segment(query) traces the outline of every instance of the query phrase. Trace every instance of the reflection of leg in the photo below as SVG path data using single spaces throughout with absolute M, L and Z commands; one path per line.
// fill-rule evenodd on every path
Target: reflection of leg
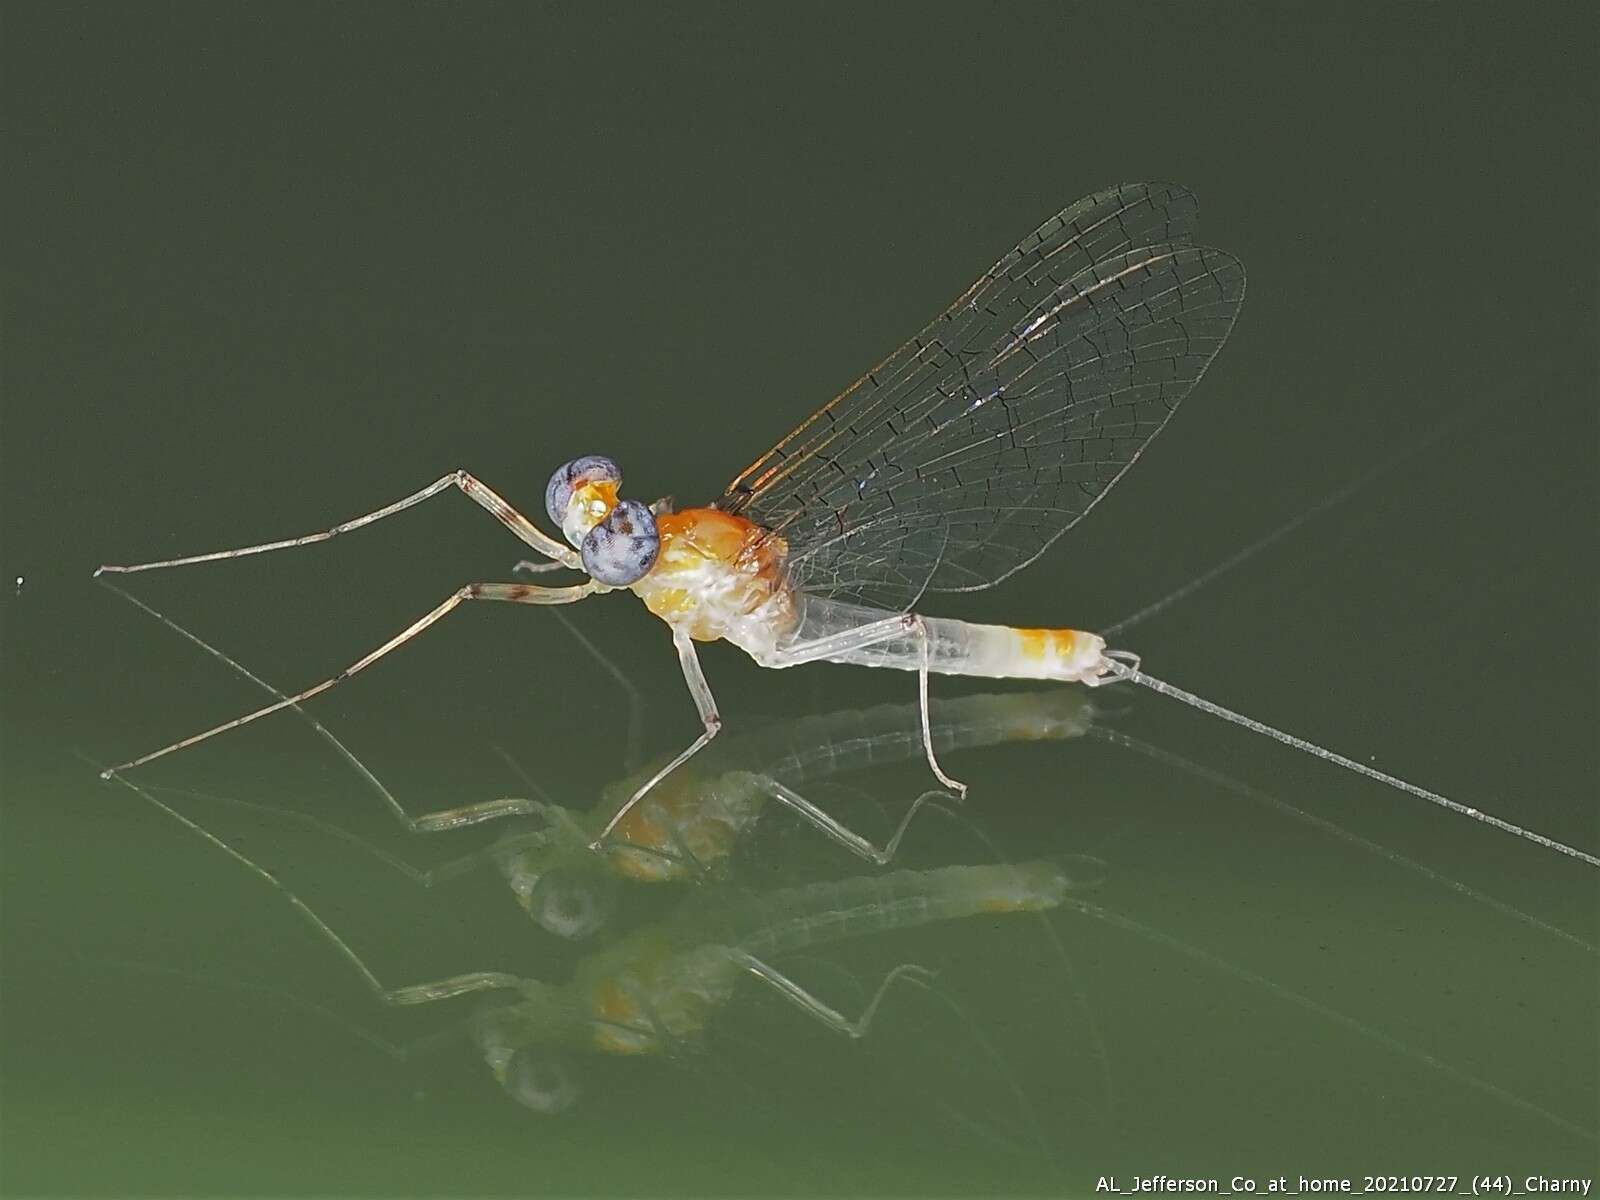
M 865 649 L 899 637 L 909 636 L 916 642 L 918 663 L 920 714 L 923 746 L 926 758 L 935 777 L 960 799 L 966 795 L 966 785 L 948 776 L 939 765 L 933 748 L 929 707 L 928 684 L 930 646 L 925 619 L 914 613 L 903 613 L 810 641 L 795 643 L 763 656 L 764 665 L 781 668 L 822 660 Z
M 457 829 L 511 816 L 548 816 L 550 806 L 544 802 L 520 797 L 502 797 L 424 814 L 410 820 L 409 824 L 414 832 L 433 832 Z
M 625 771 L 630 773 L 638 767 L 641 759 L 646 708 L 643 695 L 627 674 L 588 637 L 580 630 L 574 620 L 558 609 L 551 612 L 580 645 L 620 687 L 626 696 L 628 713 L 626 753 L 623 764 Z
M 394 1005 L 422 1004 L 475 991 L 521 988 L 523 982 L 517 977 L 503 972 L 469 972 L 434 981 L 392 988 L 383 984 L 348 943 L 311 908 L 273 874 L 210 831 L 120 775 L 115 779 L 232 858 L 271 886 L 321 935 L 339 952 L 384 1003 Z
M 493 515 L 522 541 L 543 556 L 574 569 L 581 569 L 579 557 L 572 549 L 541 531 L 496 493 L 464 470 L 456 470 L 398 501 L 320 532 L 251 546 L 129 566 L 103 565 L 94 574 L 127 573 L 234 558 L 316 543 L 373 523 L 404 510 L 454 486 Z
M 543 833 L 526 834 L 500 840 L 481 849 L 423 870 L 341 826 L 303 812 L 190 789 L 153 786 L 148 790 L 226 805 L 244 810 L 266 814 L 275 819 L 287 820 L 352 845 L 402 874 L 421 887 L 430 888 L 469 873 L 519 840 L 544 839 Z M 486 803 L 510 803 L 510 800 Z
M 916 964 L 902 964 L 887 974 L 861 1016 L 856 1021 L 851 1021 L 809 993 L 798 984 L 759 959 L 741 952 L 735 955 L 740 966 L 772 986 L 791 1002 L 830 1028 L 853 1038 L 859 1038 L 867 1033 L 876 1010 L 890 986 L 900 978 L 926 987 L 932 984 L 933 972 Z
M 573 603 L 597 591 L 597 585 L 591 583 L 563 588 L 545 588 L 524 584 L 502 584 L 486 583 L 469 585 L 458 590 L 429 612 L 380 646 L 336 675 L 312 687 L 235 719 L 103 772 L 102 777 L 143 764 L 177 750 L 185 748 L 320 694 L 361 671 L 430 627 L 465 601 L 482 599 L 541 605 Z
M 78 953 L 77 959 L 84 966 L 102 966 L 119 970 L 171 977 L 190 984 L 265 998 L 309 1015 L 339 1028 L 395 1061 L 404 1063 L 460 1041 L 466 1033 L 465 1026 L 459 1023 L 402 1043 L 394 1043 L 333 1010 L 285 989 L 233 978 L 210 972 L 188 970 L 161 965 L 115 959 L 88 958 Z
M 751 775 L 750 779 L 753 786 L 766 795 L 799 815 L 831 839 L 859 856 L 880 866 L 892 862 L 906 829 L 923 805 L 947 797 L 941 792 L 926 792 L 915 800 L 884 847 L 880 849 L 871 842 L 847 827 L 803 796 L 776 779 L 763 775 Z
M 702 877 L 709 877 L 712 869 L 697 856 L 688 842 L 687 833 L 682 823 L 674 814 L 662 813 L 656 819 L 664 830 L 672 849 L 663 852 L 663 856 L 669 861 L 679 864 Z
M 428 832 L 458 828 L 511 815 L 547 815 L 545 807 L 537 801 L 514 798 L 502 798 L 412 817 L 390 791 L 352 751 L 314 716 L 297 703 L 287 704 L 372 787 L 404 827 L 411 832 Z M 288 695 L 255 674 L 231 657 L 138 598 L 108 582 L 102 582 L 102 586 L 122 597 L 262 689 L 284 701 L 292 700 Z M 348 840 L 354 837 L 345 831 L 329 826 L 329 831 Z M 222 797 L 205 797 L 238 804 L 247 803 Z M 411 871 L 407 865 L 391 860 L 403 869 Z
M 624 987 L 625 993 L 644 1018 L 656 1040 L 656 1050 L 666 1056 L 675 1057 L 681 1054 L 685 1047 L 684 1039 L 672 1029 L 654 1005 L 645 989 L 630 983 Z
M 704 747 L 720 730 L 722 722 L 713 697 L 698 661 L 692 640 L 686 632 L 676 628 L 673 635 L 685 680 L 703 725 L 703 733 L 683 751 L 636 790 L 609 820 L 589 848 L 599 850 L 616 826 L 655 785 Z

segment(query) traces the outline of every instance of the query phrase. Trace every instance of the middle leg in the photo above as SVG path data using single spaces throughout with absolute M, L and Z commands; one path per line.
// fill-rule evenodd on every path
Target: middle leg
M 738 952 L 735 959 L 741 967 L 770 985 L 792 1003 L 829 1027 L 852 1038 L 860 1038 L 866 1035 L 879 1005 L 890 987 L 898 980 L 904 979 L 924 987 L 930 986 L 934 976 L 932 971 L 917 964 L 903 964 L 890 971 L 883 979 L 873 997 L 859 1018 L 852 1021 L 807 991 L 800 985 L 768 964 L 748 953 Z
M 832 840 L 864 859 L 882 867 L 893 860 L 907 828 L 924 805 L 946 798 L 945 793 L 934 791 L 925 792 L 916 798 L 882 849 L 849 828 L 802 795 L 772 776 L 751 774 L 751 786 L 794 812 Z

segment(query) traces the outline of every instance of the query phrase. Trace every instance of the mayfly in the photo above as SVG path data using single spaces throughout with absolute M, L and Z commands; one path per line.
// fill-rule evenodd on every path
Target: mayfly
M 965 291 L 930 325 L 746 467 L 709 506 L 676 510 L 665 500 L 650 506 L 620 497 L 621 470 L 604 455 L 583 455 L 557 469 L 545 489 L 546 512 L 566 541 L 545 533 L 473 474 L 456 469 L 403 499 L 320 532 L 251 546 L 96 571 L 132 572 L 234 558 L 322 541 L 373 523 L 455 487 L 484 508 L 543 559 L 540 568 L 582 571 L 587 581 L 562 588 L 520 583 L 470 583 L 340 673 L 303 691 L 111 769 L 109 776 L 318 695 L 369 666 L 471 599 L 558 606 L 615 590 L 631 590 L 668 625 L 702 729 L 693 742 L 638 786 L 593 842 L 598 849 L 643 796 L 715 737 L 723 723 L 694 643 L 727 639 L 772 669 L 823 661 L 902 669 L 917 673 L 925 756 L 935 777 L 958 796 L 966 789 L 940 767 L 928 726 L 929 673 L 1100 683 L 1128 680 L 1442 807 L 1599 867 L 1600 859 L 1220 706 L 1141 671 L 1138 657 L 1087 631 L 979 625 L 915 612 L 925 593 L 973 591 L 993 586 L 1025 567 L 1100 502 L 1159 432 L 1222 348 L 1243 301 L 1246 274 L 1235 256 L 1194 242 L 1198 203 L 1188 189 L 1144 182 L 1099 191 L 1052 216 Z

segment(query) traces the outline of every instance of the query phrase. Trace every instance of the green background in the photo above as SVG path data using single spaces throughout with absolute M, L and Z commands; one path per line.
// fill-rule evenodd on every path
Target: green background
M 975 788 L 965 824 L 932 818 L 907 840 L 908 866 L 1094 852 L 1110 865 L 1096 902 L 1134 926 L 1074 913 L 961 923 L 839 945 L 785 964 L 841 1008 L 902 960 L 938 968 L 938 991 L 892 993 L 872 1038 L 849 1044 L 751 988 L 681 1062 L 596 1061 L 574 1112 L 543 1120 L 509 1102 L 464 1046 L 396 1062 L 343 1024 L 397 1044 L 447 1028 L 462 1010 L 387 1012 L 262 882 L 95 770 L 251 707 L 259 694 L 88 578 L 92 569 L 324 528 L 464 465 L 534 513 L 550 470 L 582 452 L 615 456 L 635 497 L 702 501 L 792 424 L 915 330 L 1044 216 L 1111 182 L 1171 177 L 1201 194 L 1204 237 L 1246 263 L 1250 292 L 1229 345 L 1165 434 L 1095 516 L 1020 577 L 929 611 L 1027 625 L 1109 626 L 1354 482 L 1348 497 L 1123 637 L 1153 673 L 1564 841 L 1596 851 L 1596 26 L 1586 7 L 1164 5 L 599 8 L 508 5 L 8 5 L 4 13 L 4 603 L 4 1041 L 0 1183 L 9 1194 L 1090 1193 L 1101 1175 L 1250 1176 L 1405 1174 L 1593 1176 L 1597 1114 L 1596 872 L 1149 695 L 1104 694 L 1108 726 L 1262 791 L 1278 806 L 1196 769 L 1088 741 L 973 752 L 946 763 Z M 519 789 L 497 746 L 575 805 L 618 769 L 623 694 L 548 613 L 468 610 L 315 707 L 415 813 Z M 519 547 L 458 496 L 325 547 L 130 579 L 130 589 L 284 687 L 322 679 L 468 581 L 505 578 Z M 275 868 L 393 983 L 488 967 L 563 979 L 574 952 L 530 933 L 492 878 L 424 894 L 357 851 L 284 823 L 193 800 L 185 810 Z M 302 724 L 284 715 L 147 769 L 137 778 L 318 814 L 422 866 L 485 843 L 487 829 L 438 842 L 405 836 Z M 702 656 L 732 733 L 769 720 L 911 698 L 909 678 L 826 665 L 776 675 L 716 646 Z M 639 689 L 651 754 L 683 744 L 695 729 L 663 628 L 624 596 L 571 613 Z M 749 849 L 749 879 L 829 878 L 858 867 L 780 818 Z M 877 834 L 928 781 L 914 762 L 817 795 Z

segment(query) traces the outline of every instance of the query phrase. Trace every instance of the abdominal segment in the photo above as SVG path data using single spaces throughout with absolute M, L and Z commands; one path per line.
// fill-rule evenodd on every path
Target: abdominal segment
M 1086 682 L 1103 675 L 1104 640 L 1095 634 L 1073 629 L 1038 629 L 976 624 L 951 619 L 911 615 L 915 620 L 885 639 L 829 657 L 831 661 L 918 671 L 925 665 L 932 673 L 997 678 L 1040 679 Z M 808 596 L 803 601 L 803 621 L 785 647 L 799 650 L 805 643 L 897 616 L 887 611 Z

